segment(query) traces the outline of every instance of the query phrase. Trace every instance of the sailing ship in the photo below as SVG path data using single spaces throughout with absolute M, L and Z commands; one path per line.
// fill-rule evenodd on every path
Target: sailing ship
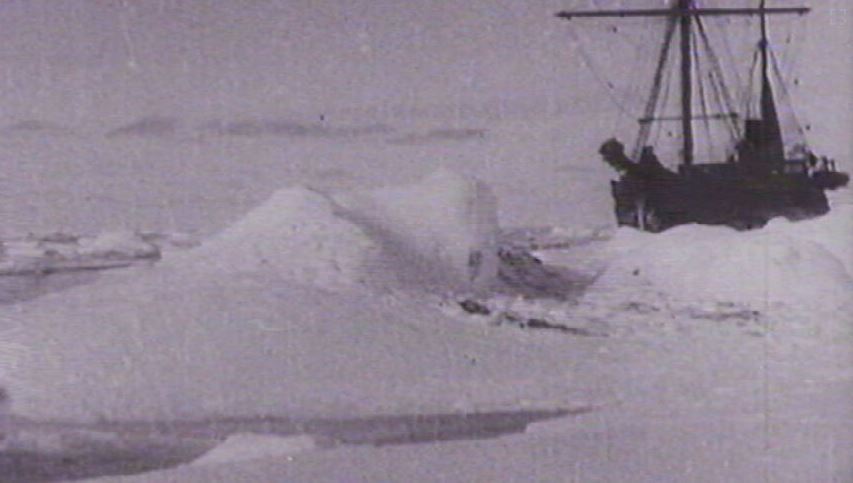
M 773 82 L 784 82 L 772 51 L 768 31 L 768 17 L 780 15 L 805 15 L 811 10 L 807 7 L 768 7 L 765 0 L 750 8 L 711 8 L 700 5 L 698 0 L 674 0 L 668 8 L 627 10 L 561 11 L 555 15 L 561 19 L 652 17 L 663 18 L 666 25 L 649 96 L 633 151 L 627 154 L 624 145 L 613 137 L 600 147 L 601 158 L 621 175 L 611 184 L 617 223 L 652 232 L 659 232 L 677 225 L 692 223 L 733 226 L 736 230 L 762 227 L 773 217 L 782 216 L 794 220 L 819 216 L 830 210 L 825 191 L 846 186 L 850 176 L 837 170 L 834 160 L 817 156 L 805 142 L 786 150 Z M 706 17 L 756 17 L 759 21 L 758 41 L 753 53 L 753 71 L 758 69 L 760 86 L 754 109 L 738 112 L 724 83 L 724 76 L 705 27 Z M 731 133 L 729 153 L 723 158 L 697 162 L 694 123 L 700 120 L 724 122 Z M 668 168 L 658 159 L 650 139 L 653 123 L 674 122 L 680 123 L 680 154 L 676 168 Z M 703 101 L 701 113 L 694 107 L 696 75 L 694 71 L 700 52 L 705 52 L 704 62 L 711 65 L 708 76 L 723 112 L 708 112 Z M 673 63 L 670 53 L 677 43 L 679 52 L 672 56 L 680 62 L 680 113 L 675 116 L 662 114 L 662 88 L 665 72 Z

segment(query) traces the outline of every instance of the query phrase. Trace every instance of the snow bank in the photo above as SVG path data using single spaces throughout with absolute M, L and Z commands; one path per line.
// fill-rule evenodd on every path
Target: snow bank
M 610 243 L 613 258 L 588 295 L 593 300 L 603 297 L 623 302 L 636 301 L 674 305 L 713 303 L 720 304 L 735 304 L 758 310 L 783 307 L 787 308 L 833 310 L 849 301 L 853 292 L 853 280 L 836 254 L 848 249 L 843 244 L 850 235 L 839 236 L 839 240 L 817 232 L 806 225 L 775 222 L 769 228 L 745 233 L 721 227 L 695 226 L 682 226 L 657 235 L 641 233 L 631 229 L 620 229 Z M 834 220 L 815 220 L 812 225 L 832 227 Z
M 848 273 L 853 277 L 853 205 L 849 204 L 834 206 L 831 212 L 824 216 L 809 220 L 797 222 L 791 222 L 784 218 L 777 218 L 771 221 L 765 228 L 768 232 L 781 235 L 785 235 L 813 242 L 821 246 L 832 254 L 843 263 Z
M 447 171 L 439 171 L 416 185 L 341 195 L 333 199 L 321 193 L 300 187 L 281 190 L 242 219 L 192 252 L 182 263 L 215 268 L 229 273 L 271 271 L 287 279 L 326 288 L 338 288 L 355 284 L 413 283 L 422 288 L 461 290 L 488 286 L 497 276 L 496 238 L 497 234 L 497 209 L 494 197 L 483 184 Z

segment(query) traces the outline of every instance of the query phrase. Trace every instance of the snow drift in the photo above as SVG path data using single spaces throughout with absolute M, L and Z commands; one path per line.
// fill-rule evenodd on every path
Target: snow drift
M 842 210 L 820 219 L 799 223 L 774 221 L 765 229 L 748 232 L 737 232 L 728 228 L 691 225 L 678 227 L 656 235 L 645 234 L 631 229 L 620 229 L 609 243 L 612 259 L 589 293 L 586 300 L 618 299 L 623 302 L 632 300 L 680 306 L 710 303 L 742 306 L 761 311 L 776 308 L 832 311 L 848 302 L 853 294 L 853 280 L 848 268 L 853 232 L 843 232 L 844 218 L 850 214 Z
M 277 191 L 264 203 L 250 212 L 237 222 L 196 249 L 179 258 L 190 270 L 210 268 L 229 274 L 264 271 L 273 273 L 286 279 L 329 288 L 357 283 L 363 280 L 365 269 L 378 254 L 378 245 L 360 227 L 338 216 L 339 208 L 324 194 L 302 187 L 296 187 Z
M 342 195 L 332 198 L 322 193 L 302 187 L 283 189 L 273 194 L 265 203 L 185 257 L 183 263 L 208 267 L 228 273 L 268 271 L 292 281 L 333 289 L 360 284 L 414 284 L 421 288 L 448 290 L 465 290 L 487 286 L 495 279 L 497 271 L 497 209 L 494 197 L 485 185 L 448 171 L 439 171 L 418 184 Z

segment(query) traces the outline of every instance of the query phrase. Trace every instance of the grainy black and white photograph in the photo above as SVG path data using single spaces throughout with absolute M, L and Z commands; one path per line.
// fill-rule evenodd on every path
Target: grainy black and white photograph
M 3 0 L 0 14 L 0 482 L 245 483 L 284 482 L 680 482 L 853 483 L 853 200 L 848 180 L 853 167 L 853 8 L 844 0 Z

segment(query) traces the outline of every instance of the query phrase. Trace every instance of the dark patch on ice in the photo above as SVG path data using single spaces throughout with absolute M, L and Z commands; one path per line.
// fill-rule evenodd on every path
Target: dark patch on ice
M 594 330 L 589 328 L 570 326 L 550 321 L 544 318 L 532 317 L 526 317 L 518 313 L 511 311 L 507 311 L 499 314 L 493 323 L 496 325 L 508 325 L 517 327 L 524 330 L 550 330 L 574 336 L 583 337 L 608 337 L 608 334 L 599 330 Z
M 658 313 L 662 311 L 662 308 L 650 303 L 634 301 L 629 301 L 621 305 L 619 309 L 626 311 L 642 314 L 647 314 Z
M 106 136 L 110 138 L 117 137 L 166 137 L 173 136 L 177 133 L 179 126 L 179 122 L 176 118 L 160 116 L 149 116 L 130 123 L 108 132 Z
M 71 444 L 49 451 L 14 449 L 0 450 L 0 474 L 5 482 L 41 482 L 136 474 L 173 467 L 192 461 L 234 434 L 245 433 L 285 436 L 304 434 L 314 437 L 324 447 L 343 445 L 363 445 L 380 446 L 494 438 L 524 432 L 531 423 L 592 412 L 592 406 L 546 410 L 505 411 L 473 413 L 420 414 L 347 418 L 296 419 L 280 418 L 228 418 L 194 421 L 147 423 L 102 423 L 91 425 L 48 423 L 20 421 L 11 425 L 19 432 L 28 431 L 57 436 L 70 435 Z
M 424 133 L 412 133 L 387 140 L 391 144 L 423 144 L 441 142 L 455 142 L 482 139 L 486 137 L 487 130 L 476 128 L 464 128 L 460 129 L 445 128 L 430 130 Z
M 713 307 L 689 307 L 684 311 L 686 315 L 692 319 L 697 320 L 711 321 L 722 324 L 733 324 L 737 329 L 742 330 L 748 335 L 760 337 L 765 335 L 765 330 L 763 326 L 762 314 L 760 311 L 749 308 L 727 303 L 720 303 Z
M 479 315 L 490 315 L 491 311 L 486 305 L 471 299 L 466 299 L 458 303 L 460 307 L 466 312 L 470 314 Z
M 484 413 L 387 416 L 374 417 L 357 420 L 335 420 L 317 421 L 314 429 L 306 432 L 327 437 L 334 441 L 344 444 L 365 444 L 377 446 L 461 440 L 489 439 L 508 434 L 524 432 L 530 423 L 573 415 L 579 415 L 592 411 L 588 406 L 579 408 L 531 411 L 509 411 Z
M 2 129 L 3 134 L 28 134 L 51 135 L 69 135 L 73 133 L 70 128 L 55 123 L 36 120 L 25 120 L 17 122 L 11 124 Z
M 585 328 L 577 327 L 572 327 L 547 321 L 547 320 L 535 318 L 530 318 L 522 326 L 523 328 L 534 329 L 544 329 L 555 330 L 577 336 L 590 337 L 600 337 L 605 335 L 597 333 Z
M 761 317 L 761 312 L 756 310 L 746 309 L 722 310 L 707 311 L 706 310 L 693 309 L 688 311 L 689 315 L 693 318 L 710 320 L 719 322 L 728 321 L 732 321 L 736 322 L 738 326 L 744 326 L 751 322 L 758 322 Z
M 563 267 L 549 266 L 524 249 L 512 247 L 503 247 L 498 251 L 499 261 L 498 277 L 503 286 L 503 291 L 529 298 L 548 298 L 560 300 L 577 300 L 594 281 L 594 279 Z
M 187 449 L 188 447 L 164 445 L 152 445 L 147 447 L 137 448 L 102 448 L 98 451 L 63 452 L 54 454 L 31 451 L 10 450 L 0 451 L 0 472 L 3 482 L 12 483 L 31 483 L 75 480 L 114 475 L 133 475 L 173 467 L 192 460 L 202 455 L 208 448 Z
M 44 295 L 69 289 L 81 285 L 92 283 L 98 279 L 99 275 L 96 271 L 76 271 L 78 272 L 48 273 L 36 273 L 9 275 L 0 275 L 0 305 L 19 303 L 35 299 Z
M 389 134 L 393 132 L 393 128 L 383 124 L 351 125 L 339 126 L 328 124 L 324 122 L 314 123 L 305 123 L 284 119 L 245 119 L 232 121 L 220 120 L 210 121 L 202 125 L 198 130 L 203 133 L 219 136 L 251 137 L 297 137 L 326 139 L 331 138 L 354 138 L 363 136 Z

